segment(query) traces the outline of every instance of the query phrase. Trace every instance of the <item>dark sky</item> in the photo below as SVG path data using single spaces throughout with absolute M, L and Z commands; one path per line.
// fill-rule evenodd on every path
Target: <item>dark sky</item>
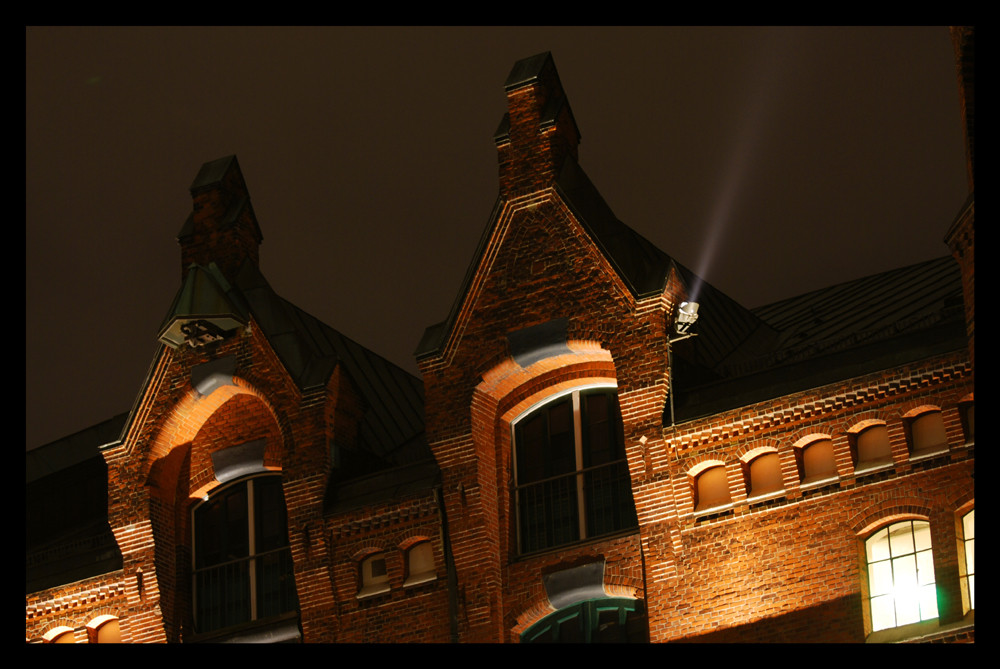
M 156 351 L 156 332 L 179 286 L 181 271 L 176 235 L 192 207 L 188 188 L 203 162 L 237 154 L 263 233 L 260 267 L 278 293 L 369 348 L 416 373 L 413 353 L 425 327 L 446 318 L 497 196 L 497 158 L 492 136 L 505 110 L 504 81 L 515 60 L 551 50 L 581 133 L 580 162 L 619 218 L 738 301 L 750 307 L 949 253 L 941 239 L 968 193 L 953 51 L 945 28 L 73 28 L 26 29 L 26 448 L 33 448 L 130 409 Z

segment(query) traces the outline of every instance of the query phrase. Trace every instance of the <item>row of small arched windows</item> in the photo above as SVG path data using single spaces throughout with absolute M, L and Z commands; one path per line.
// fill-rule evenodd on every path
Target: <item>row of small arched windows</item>
M 118 618 L 110 615 L 101 615 L 87 623 L 85 627 L 87 636 L 86 641 L 78 641 L 74 629 L 67 626 L 59 626 L 50 630 L 43 635 L 43 642 L 48 643 L 120 643 L 121 639 Z
M 832 438 L 825 435 L 815 435 L 801 439 L 794 446 L 794 450 L 800 486 L 817 486 L 837 480 L 838 475 Z M 874 423 L 847 431 L 855 473 L 865 473 L 891 466 L 892 462 L 888 430 L 884 422 Z M 911 459 L 934 455 L 949 450 L 941 410 L 930 408 L 903 420 Z M 752 451 L 741 462 L 747 497 L 758 498 L 783 492 L 784 488 L 777 449 L 771 448 Z M 726 465 L 719 463 L 702 469 L 693 474 L 694 511 L 700 512 L 730 504 L 731 498 Z M 966 443 L 974 440 L 974 405 L 970 402 L 959 406 Z
M 403 587 L 409 587 L 435 580 L 437 576 L 434 563 L 433 547 L 429 540 L 421 540 L 405 550 L 405 573 Z M 377 552 L 368 555 L 362 559 L 359 568 L 360 577 L 357 598 L 360 599 L 385 593 L 390 590 L 390 586 L 386 552 Z

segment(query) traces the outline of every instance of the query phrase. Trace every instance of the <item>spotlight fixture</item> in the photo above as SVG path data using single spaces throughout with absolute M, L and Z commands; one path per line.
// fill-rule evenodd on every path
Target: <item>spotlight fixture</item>
M 678 334 L 687 334 L 690 329 L 697 320 L 699 304 L 695 302 L 681 302 L 675 322 L 675 329 Z

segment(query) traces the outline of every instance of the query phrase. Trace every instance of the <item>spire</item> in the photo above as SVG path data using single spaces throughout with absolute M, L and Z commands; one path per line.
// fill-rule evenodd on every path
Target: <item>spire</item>
M 499 156 L 500 193 L 504 197 L 516 197 L 547 187 L 554 182 L 567 156 L 577 159 L 580 134 L 565 95 L 551 54 L 547 52 L 516 62 L 505 84 L 508 102 L 508 109 L 495 135 Z
M 207 266 L 213 261 L 231 282 L 242 265 L 247 259 L 259 266 L 259 247 L 262 237 L 250 200 L 249 193 L 235 155 L 218 159 L 204 164 L 190 188 L 194 209 L 177 237 L 182 249 L 182 271 L 185 275 L 192 264 Z

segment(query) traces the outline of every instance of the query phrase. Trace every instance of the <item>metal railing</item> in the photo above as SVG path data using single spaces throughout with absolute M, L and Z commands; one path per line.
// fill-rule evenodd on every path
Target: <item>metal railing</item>
M 626 460 L 619 461 L 584 469 L 515 487 L 515 502 L 517 510 L 519 547 L 522 554 L 532 552 L 609 534 L 636 527 L 637 521 Z

